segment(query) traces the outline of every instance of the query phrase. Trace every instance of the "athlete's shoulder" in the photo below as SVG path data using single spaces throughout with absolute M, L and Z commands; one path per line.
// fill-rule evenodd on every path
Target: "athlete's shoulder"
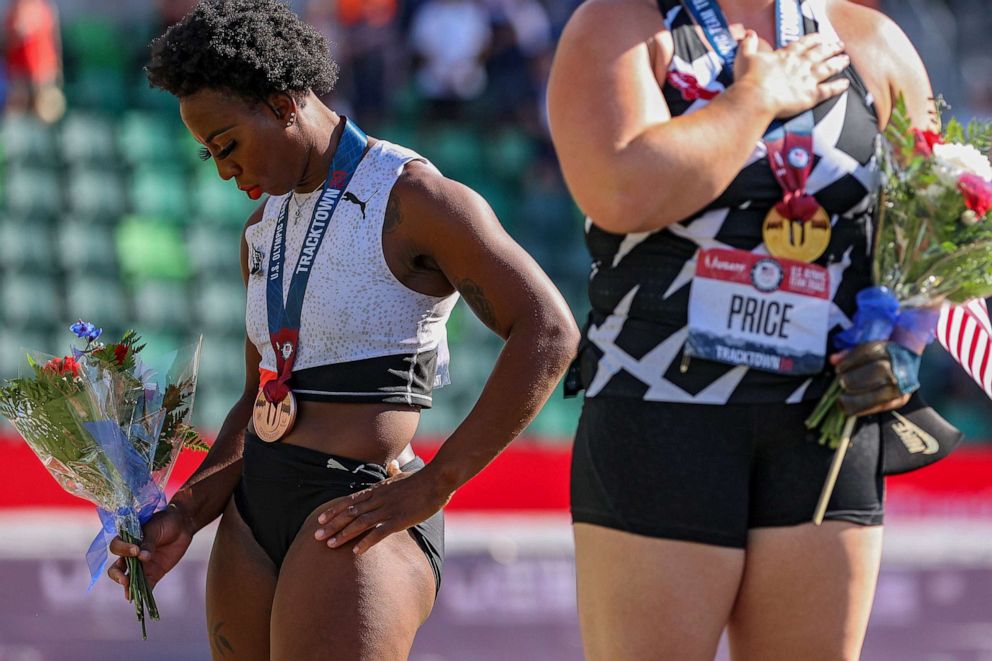
M 648 31 L 653 34 L 665 29 L 664 18 L 657 0 L 587 0 L 578 7 L 570 18 L 563 33 L 563 40 L 580 34 L 582 38 L 599 38 L 608 39 L 618 35 Z
M 878 47 L 880 55 L 885 56 L 887 60 L 897 60 L 909 53 L 915 54 L 915 49 L 907 36 L 895 21 L 882 12 L 850 0 L 825 0 L 826 10 L 831 21 L 840 34 L 844 35 L 845 41 L 857 40 L 861 44 L 870 44 Z
M 829 19 L 857 62 L 871 62 L 871 67 L 862 66 L 860 72 L 863 77 L 876 80 L 876 86 L 882 89 L 889 98 L 878 98 L 881 119 L 887 120 L 889 109 L 898 94 L 904 93 L 910 106 L 910 111 L 918 121 L 926 121 L 929 102 L 932 93 L 926 69 L 915 47 L 907 35 L 895 21 L 881 12 L 847 0 L 825 0 Z

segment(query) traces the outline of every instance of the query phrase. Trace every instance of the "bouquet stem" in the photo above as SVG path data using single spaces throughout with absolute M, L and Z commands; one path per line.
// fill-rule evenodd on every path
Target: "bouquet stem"
M 146 609 L 152 620 L 159 620 L 159 614 L 152 590 L 148 583 L 142 564 L 138 558 L 128 556 L 125 560 L 129 579 L 129 599 L 134 605 L 137 618 L 141 625 L 143 641 L 147 639 L 145 616 Z M 121 530 L 119 535 L 126 543 L 138 545 L 140 541 L 128 532 Z
M 841 389 L 839 379 L 835 378 L 819 401 L 816 407 L 805 422 L 805 426 L 811 430 L 819 428 L 820 434 L 818 441 L 821 445 L 826 445 L 832 449 L 836 449 L 842 440 L 844 427 L 848 418 L 837 404 Z
M 840 442 L 837 447 L 813 517 L 813 523 L 818 526 L 822 523 L 828 504 L 836 483 L 842 464 L 850 443 L 857 417 L 850 416 L 845 421 Z

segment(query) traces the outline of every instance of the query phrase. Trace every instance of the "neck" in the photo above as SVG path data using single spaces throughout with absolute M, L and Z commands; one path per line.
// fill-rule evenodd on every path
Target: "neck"
M 340 116 L 326 106 L 315 97 L 311 97 L 304 108 L 300 110 L 301 127 L 305 127 L 303 139 L 308 151 L 303 173 L 294 189 L 298 193 L 309 193 L 321 187 L 327 177 L 327 173 L 339 143 L 344 124 Z

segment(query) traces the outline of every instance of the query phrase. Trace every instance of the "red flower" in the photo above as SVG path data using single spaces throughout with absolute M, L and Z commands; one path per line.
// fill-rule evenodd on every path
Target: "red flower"
M 79 376 L 80 366 L 77 360 L 72 356 L 65 356 L 63 363 L 63 375 L 71 374 L 74 378 Z
M 992 206 L 992 183 L 973 173 L 966 173 L 961 176 L 958 181 L 958 188 L 961 192 L 966 206 L 980 217 L 984 216 Z
M 125 345 L 117 344 L 114 349 L 114 354 L 116 362 L 119 366 L 123 365 L 127 357 L 128 349 Z
M 932 149 L 935 144 L 943 144 L 943 139 L 939 132 L 928 130 L 922 130 L 913 128 L 912 131 L 914 138 L 914 153 L 927 157 L 932 156 Z
M 63 358 L 53 358 L 46 363 L 43 368 L 46 371 L 52 372 L 56 374 L 61 374 L 63 367 Z
M 75 378 L 79 376 L 80 365 L 73 356 L 67 356 L 63 358 L 55 358 L 51 359 L 44 365 L 43 369 L 47 371 L 63 377 L 70 376 Z

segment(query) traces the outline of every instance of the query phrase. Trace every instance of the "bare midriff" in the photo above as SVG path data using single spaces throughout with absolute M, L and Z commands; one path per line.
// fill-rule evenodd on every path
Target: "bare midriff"
M 298 410 L 295 425 L 279 442 L 306 447 L 317 451 L 367 462 L 384 465 L 396 458 L 411 441 L 419 423 L 420 413 L 419 408 L 405 405 L 378 403 L 336 403 L 308 401 L 298 401 Z M 249 421 L 249 431 L 254 432 L 253 426 Z

